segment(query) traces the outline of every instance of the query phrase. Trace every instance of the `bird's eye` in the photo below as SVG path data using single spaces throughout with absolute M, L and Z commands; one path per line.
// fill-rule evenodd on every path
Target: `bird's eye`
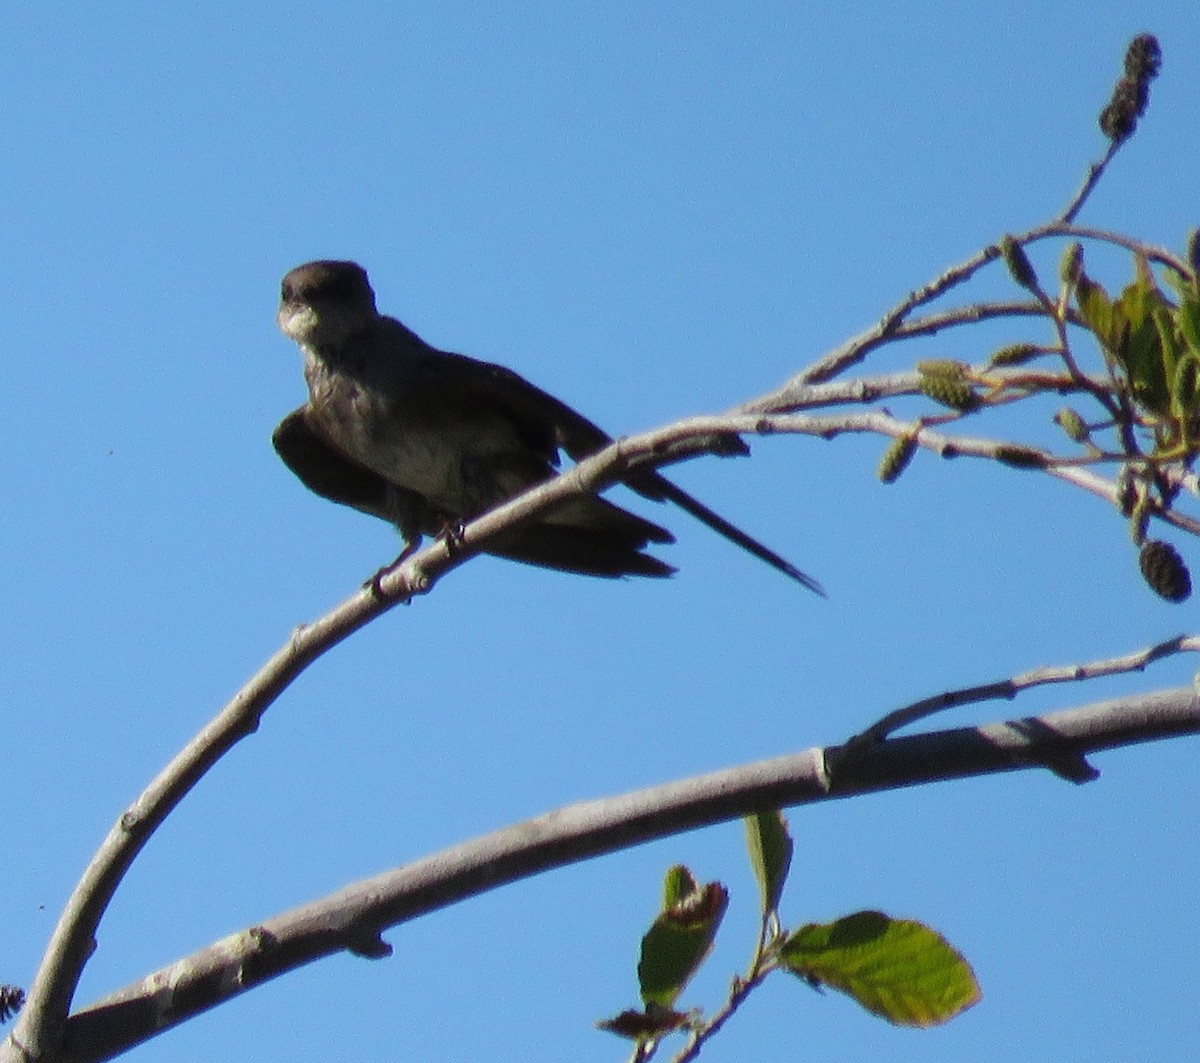
M 288 302 L 292 300 L 293 296 L 292 287 L 290 283 L 285 281 L 282 285 L 281 292 L 281 301 Z

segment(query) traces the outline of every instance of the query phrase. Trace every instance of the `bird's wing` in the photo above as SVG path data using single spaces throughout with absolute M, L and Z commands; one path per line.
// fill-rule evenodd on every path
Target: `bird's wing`
M 527 485 L 551 473 L 557 463 L 560 449 L 578 461 L 609 445 L 611 437 L 583 415 L 506 367 L 431 348 L 400 323 L 395 322 L 421 351 L 409 366 L 421 375 L 422 403 L 432 398 L 434 406 L 455 407 L 460 419 L 485 425 L 499 418 L 522 443 L 526 452 L 516 462 L 527 467 L 522 474 Z M 819 583 L 778 554 L 688 494 L 657 471 L 634 472 L 623 479 L 628 486 L 648 499 L 672 502 L 722 536 L 814 592 L 825 594 Z M 737 435 L 717 435 L 710 442 L 715 453 L 734 454 L 749 453 L 743 441 Z M 532 465 L 539 465 L 541 475 L 536 475 Z
M 321 431 L 305 405 L 289 413 L 272 433 L 272 442 L 279 456 L 304 485 L 318 495 L 395 524 L 408 542 L 414 542 L 424 534 L 435 534 L 445 523 L 445 518 L 433 511 L 419 494 L 393 484 L 377 473 L 343 454 Z
M 577 462 L 612 444 L 614 438 L 581 413 L 505 366 L 434 348 L 395 318 L 384 318 L 390 328 L 403 334 L 413 356 L 407 363 L 407 372 L 420 374 L 419 391 L 423 404 L 444 411 L 453 407 L 459 421 L 481 421 L 500 415 L 530 451 L 551 465 L 556 467 L 560 449 Z M 750 451 L 738 435 L 722 433 L 703 440 L 701 446 L 719 456 L 741 456 Z M 648 474 L 630 476 L 628 485 L 656 501 L 666 496 Z
M 598 498 L 579 501 L 586 510 L 586 526 L 557 523 L 527 525 L 491 543 L 486 551 L 504 558 L 548 568 L 607 578 L 635 575 L 657 577 L 670 576 L 675 568 L 642 551 L 651 542 L 673 542 L 670 533 Z M 418 541 L 422 534 L 439 535 L 453 522 L 428 504 L 420 495 L 390 483 L 385 478 L 345 456 L 323 434 L 304 406 L 288 414 L 273 432 L 272 442 L 281 459 L 310 490 L 327 499 L 396 524 L 409 544 Z
M 431 362 L 448 358 L 454 365 L 455 383 L 479 396 L 473 402 L 502 407 L 525 443 L 551 465 L 556 465 L 559 447 L 575 460 L 581 460 L 612 442 L 609 435 L 577 411 L 505 367 L 446 352 L 438 352 Z M 819 595 L 826 593 L 818 582 L 777 553 L 708 507 L 657 471 L 634 472 L 625 479 L 626 485 L 650 500 L 672 502 L 720 535 Z M 737 435 L 714 437 L 710 444 L 716 453 L 730 455 L 749 453 L 749 449 Z
M 421 388 L 422 397 L 440 403 L 442 395 L 470 411 L 497 413 L 506 418 L 525 446 L 551 464 L 556 464 L 560 448 L 576 460 L 601 449 L 613 441 L 602 429 L 567 405 L 505 367 L 450 352 L 431 350 L 423 360 Z M 444 380 L 444 387 L 438 388 L 439 379 Z

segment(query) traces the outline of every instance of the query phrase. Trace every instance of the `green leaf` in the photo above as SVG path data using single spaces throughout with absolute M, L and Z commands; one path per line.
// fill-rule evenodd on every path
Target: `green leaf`
M 867 1010 L 898 1025 L 923 1027 L 943 1023 L 977 1002 L 982 994 L 967 961 L 932 929 L 912 920 L 894 920 L 880 912 L 862 911 L 827 924 L 809 924 L 795 931 L 781 949 L 781 959 L 788 970 L 813 984 L 824 984 L 848 994 Z
M 1173 326 L 1168 326 L 1166 339 L 1160 326 L 1160 317 L 1174 309 L 1158 288 L 1148 264 L 1140 256 L 1137 260 L 1137 277 L 1123 291 L 1113 307 L 1113 326 L 1119 337 L 1113 348 L 1126 373 L 1135 399 L 1147 410 L 1161 417 L 1170 414 L 1170 386 L 1174 373 L 1174 356 L 1175 346 Z
M 1175 355 L 1178 345 L 1173 324 L 1163 333 L 1163 316 L 1170 318 L 1176 309 L 1159 289 L 1150 266 L 1144 258 L 1137 257 L 1135 278 L 1115 301 L 1109 302 L 1104 290 L 1082 275 L 1074 293 L 1083 321 L 1096 335 L 1111 366 L 1114 361 L 1128 383 L 1130 394 L 1143 411 L 1163 419 L 1170 415 L 1170 384 L 1175 372 Z
M 1183 299 L 1176 313 L 1176 321 L 1181 335 L 1191 351 L 1200 355 L 1200 300 L 1193 296 L 1188 296 Z
M 788 831 L 787 822 L 780 810 L 765 811 L 745 818 L 745 823 L 749 856 L 760 890 L 761 909 L 764 915 L 775 912 L 787 877 L 793 852 L 793 843 Z
M 1111 343 L 1113 336 L 1113 317 L 1112 304 L 1104 288 L 1081 272 L 1076 283 L 1075 295 L 1080 315 L 1084 323 L 1096 336 L 1109 352 L 1114 351 Z
M 1164 374 L 1167 379 L 1172 378 L 1175 374 L 1179 358 L 1183 352 L 1183 345 L 1176 327 L 1176 318 L 1173 312 L 1164 307 L 1154 307 L 1150 313 L 1156 329 Z
M 1174 378 L 1172 382 L 1172 412 L 1180 428 L 1181 434 L 1186 436 L 1188 428 L 1200 410 L 1200 357 L 1190 351 L 1178 361 Z
M 1166 264 L 1163 268 L 1163 277 L 1168 287 L 1178 295 L 1182 297 L 1195 291 L 1194 281 L 1189 274 L 1181 273 L 1172 266 Z
M 728 892 L 722 884 L 713 882 L 701 887 L 687 869 L 679 865 L 668 871 L 664 885 L 664 907 L 643 938 L 638 973 L 642 999 L 647 1006 L 670 1008 L 708 955 L 728 904 Z

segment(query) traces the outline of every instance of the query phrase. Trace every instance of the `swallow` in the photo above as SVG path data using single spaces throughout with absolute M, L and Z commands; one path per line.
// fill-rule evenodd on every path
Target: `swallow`
M 440 536 L 555 475 L 563 453 L 577 462 L 611 444 L 611 437 L 575 410 L 505 367 L 435 348 L 395 318 L 380 314 L 366 271 L 354 262 L 322 260 L 300 265 L 284 276 L 277 320 L 281 331 L 301 347 L 309 402 L 285 417 L 273 434 L 273 445 L 286 465 L 316 494 L 395 524 L 411 551 L 426 537 Z M 538 519 L 488 543 L 487 553 L 530 564 L 589 576 L 670 576 L 676 569 L 645 550 L 675 541 L 671 532 L 598 496 L 571 499 Z M 814 579 L 691 496 L 658 472 L 634 472 L 623 482 L 648 499 L 673 503 L 724 537 L 815 593 L 825 593 Z M 721 453 L 748 453 L 745 443 L 732 435 L 719 440 Z

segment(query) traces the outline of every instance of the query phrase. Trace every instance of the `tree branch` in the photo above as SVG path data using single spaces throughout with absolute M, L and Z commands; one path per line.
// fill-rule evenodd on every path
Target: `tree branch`
M 829 438 L 844 432 L 874 432 L 893 437 L 913 435 L 917 443 L 947 457 L 964 454 L 1003 460 L 1003 442 L 947 436 L 920 422 L 899 420 L 884 412 L 816 416 L 800 414 L 748 414 L 690 418 L 616 443 L 553 479 L 470 522 L 451 546 L 440 540 L 418 551 L 379 581 L 378 592 L 363 589 L 314 624 L 296 629 L 291 638 L 162 772 L 114 825 L 77 885 L 54 932 L 12 1037 L 32 1059 L 46 1054 L 57 1044 L 78 980 L 94 946 L 94 933 L 115 889 L 134 859 L 167 815 L 234 744 L 255 731 L 262 714 L 287 686 L 320 655 L 396 604 L 431 589 L 436 580 L 480 550 L 492 539 L 522 522 L 533 520 L 572 497 L 598 492 L 639 468 L 656 467 L 703 453 L 715 436 L 735 434 L 803 433 Z M 1043 470 L 1116 503 L 1116 483 L 1047 455 Z M 852 384 L 860 401 L 890 394 L 911 394 L 917 390 L 916 374 L 896 374 Z M 847 384 L 809 385 L 809 401 L 818 406 L 848 397 Z M 1160 508 L 1155 514 L 1179 527 L 1200 533 L 1200 521 Z
M 60 1042 L 75 989 L 95 946 L 95 931 L 120 881 L 151 836 L 182 799 L 235 744 L 255 731 L 264 712 L 298 675 L 325 652 L 400 602 L 429 591 L 438 578 L 469 559 L 497 535 L 536 518 L 573 497 L 598 492 L 636 468 L 658 466 L 709 451 L 714 436 L 727 436 L 731 430 L 721 423 L 714 430 L 648 433 L 631 441 L 619 441 L 561 475 L 469 523 L 451 546 L 441 540 L 430 544 L 313 623 L 296 629 L 290 638 L 203 729 L 175 756 L 112 827 L 76 886 L 56 926 L 13 1031 L 0 1048 L 0 1060 L 50 1058 Z
M 788 396 L 795 389 L 832 379 L 863 360 L 872 350 L 897 338 L 936 331 L 928 328 L 915 332 L 906 329 L 907 319 L 913 311 L 934 301 L 955 287 L 968 281 L 984 267 L 1000 258 L 1000 247 L 994 243 L 945 270 L 884 314 L 878 323 L 848 340 L 807 367 L 773 391 L 738 407 L 739 413 L 781 409 L 789 407 Z M 1148 260 L 1168 267 L 1185 276 L 1190 272 L 1186 263 L 1167 249 L 1147 244 L 1116 232 L 1054 220 L 1034 227 L 1013 237 L 1016 243 L 1023 245 L 1049 239 L 1085 239 L 1109 244 L 1143 256 Z M 1040 316 L 1045 310 L 1037 301 L 1026 303 L 979 304 L 992 309 L 974 320 L 1006 316 Z M 972 308 L 958 308 L 947 313 L 953 317 L 974 312 Z M 961 323 L 971 323 L 971 316 L 961 318 Z
M 806 804 L 932 782 L 1027 769 L 1110 748 L 1200 732 L 1200 699 L 1190 686 L 1016 720 L 886 740 L 843 763 L 831 781 L 825 767 L 845 747 L 819 748 L 605 799 L 582 802 L 475 839 L 350 886 L 219 941 L 95 1003 L 68 1020 L 63 1050 L 47 1058 L 55 1063 L 89 1063 L 108 1058 L 254 986 L 339 950 L 378 958 L 390 950 L 378 936 L 382 930 L 497 887 L 558 867 L 652 840 L 770 808 Z
M 228 939 L 68 1020 L 68 1011 L 82 971 L 95 946 L 95 931 L 121 879 L 157 827 L 228 750 L 256 729 L 263 713 L 297 676 L 321 654 L 399 602 L 411 600 L 498 536 L 576 496 L 600 491 L 640 468 L 657 467 L 705 453 L 715 435 L 786 432 L 832 437 L 845 431 L 907 438 L 944 456 L 968 454 L 1016 464 L 1014 449 L 1036 457 L 1040 469 L 1117 504 L 1117 485 L 1079 466 L 1105 460 L 1139 462 L 1164 483 L 1197 487 L 1187 462 L 1150 467 L 1142 454 L 1090 454 L 1080 460 L 986 439 L 953 436 L 930 426 L 961 414 L 902 422 L 885 411 L 818 417 L 789 411 L 917 393 L 918 373 L 852 381 L 833 380 L 884 343 L 989 319 L 1054 314 L 1046 296 L 1034 303 L 983 303 L 908 320 L 914 312 L 968 280 L 1001 254 L 992 244 L 932 280 L 885 313 L 878 323 L 817 361 L 767 396 L 748 401 L 724 417 L 693 418 L 616 443 L 559 476 L 471 522 L 452 543 L 434 542 L 291 638 L 161 773 L 115 823 L 84 873 L 58 922 L 17 1024 L 0 1049 L 0 1061 L 61 1058 L 60 1043 L 68 1036 L 74 1059 L 104 1058 L 89 1040 L 126 1047 L 234 993 L 321 955 L 347 948 L 365 955 L 383 954 L 378 929 L 536 871 L 761 808 L 1050 762 L 1048 746 L 1092 749 L 1198 730 L 1190 691 L 1137 699 L 1008 724 L 858 745 L 831 782 L 821 750 L 606 801 L 585 803 L 434 856 Z M 1018 246 L 1049 238 L 1087 239 L 1114 244 L 1187 277 L 1190 266 L 1170 252 L 1109 232 L 1071 223 L 1116 149 L 1115 141 L 1060 217 L 1012 238 Z M 1075 375 L 1042 377 L 1039 388 L 1106 395 L 1111 381 Z M 1200 520 L 1174 512 L 1167 491 L 1162 501 L 1142 499 L 1147 512 L 1200 535 Z M 873 740 L 935 708 L 921 703 L 882 721 L 869 733 Z M 941 696 L 972 700 L 992 688 Z M 1061 340 L 1069 313 L 1064 307 L 1056 322 Z M 1019 677 L 1007 684 L 1005 697 L 1023 688 Z
M 1005 442 L 948 435 L 921 421 L 902 421 L 883 411 L 821 415 L 750 412 L 688 419 L 617 442 L 562 474 L 469 523 L 451 546 L 440 540 L 417 552 L 379 581 L 378 593 L 363 589 L 316 623 L 296 629 L 291 638 L 162 772 L 114 825 L 79 882 L 55 930 L 12 1037 L 35 1059 L 56 1046 L 79 978 L 94 947 L 94 932 L 122 876 L 165 817 L 230 748 L 256 729 L 262 713 L 305 668 L 327 650 L 399 602 L 428 591 L 440 577 L 486 546 L 493 538 L 523 522 L 533 520 L 572 497 L 596 493 L 641 468 L 656 467 L 707 452 L 714 438 L 732 434 L 802 433 L 828 438 L 846 432 L 873 432 L 896 438 L 910 435 L 917 444 L 947 457 L 963 454 L 1005 461 Z M 903 373 L 855 381 L 793 386 L 787 400 L 790 405 L 820 406 L 918 393 L 919 374 Z M 1117 504 L 1117 484 L 1078 466 L 1074 460 L 1038 451 L 1041 470 Z M 1192 533 L 1200 533 L 1200 521 L 1151 502 L 1153 514 Z M 1045 377 L 1025 371 L 1010 378 L 1068 389 L 1073 383 L 1062 375 Z M 911 327 L 931 331 L 957 319 L 941 317 Z M 1005 305 L 995 313 L 1027 312 Z M 751 411 L 761 400 L 741 408 Z
M 1119 657 L 1081 664 L 1053 667 L 1041 667 L 1013 677 L 991 683 L 950 691 L 924 699 L 888 714 L 859 736 L 874 743 L 885 739 L 900 729 L 947 709 L 990 700 L 1012 700 L 1021 692 L 1038 686 L 1071 682 L 1143 670 L 1155 661 L 1184 652 L 1200 653 L 1200 636 L 1180 635 L 1147 648 Z

